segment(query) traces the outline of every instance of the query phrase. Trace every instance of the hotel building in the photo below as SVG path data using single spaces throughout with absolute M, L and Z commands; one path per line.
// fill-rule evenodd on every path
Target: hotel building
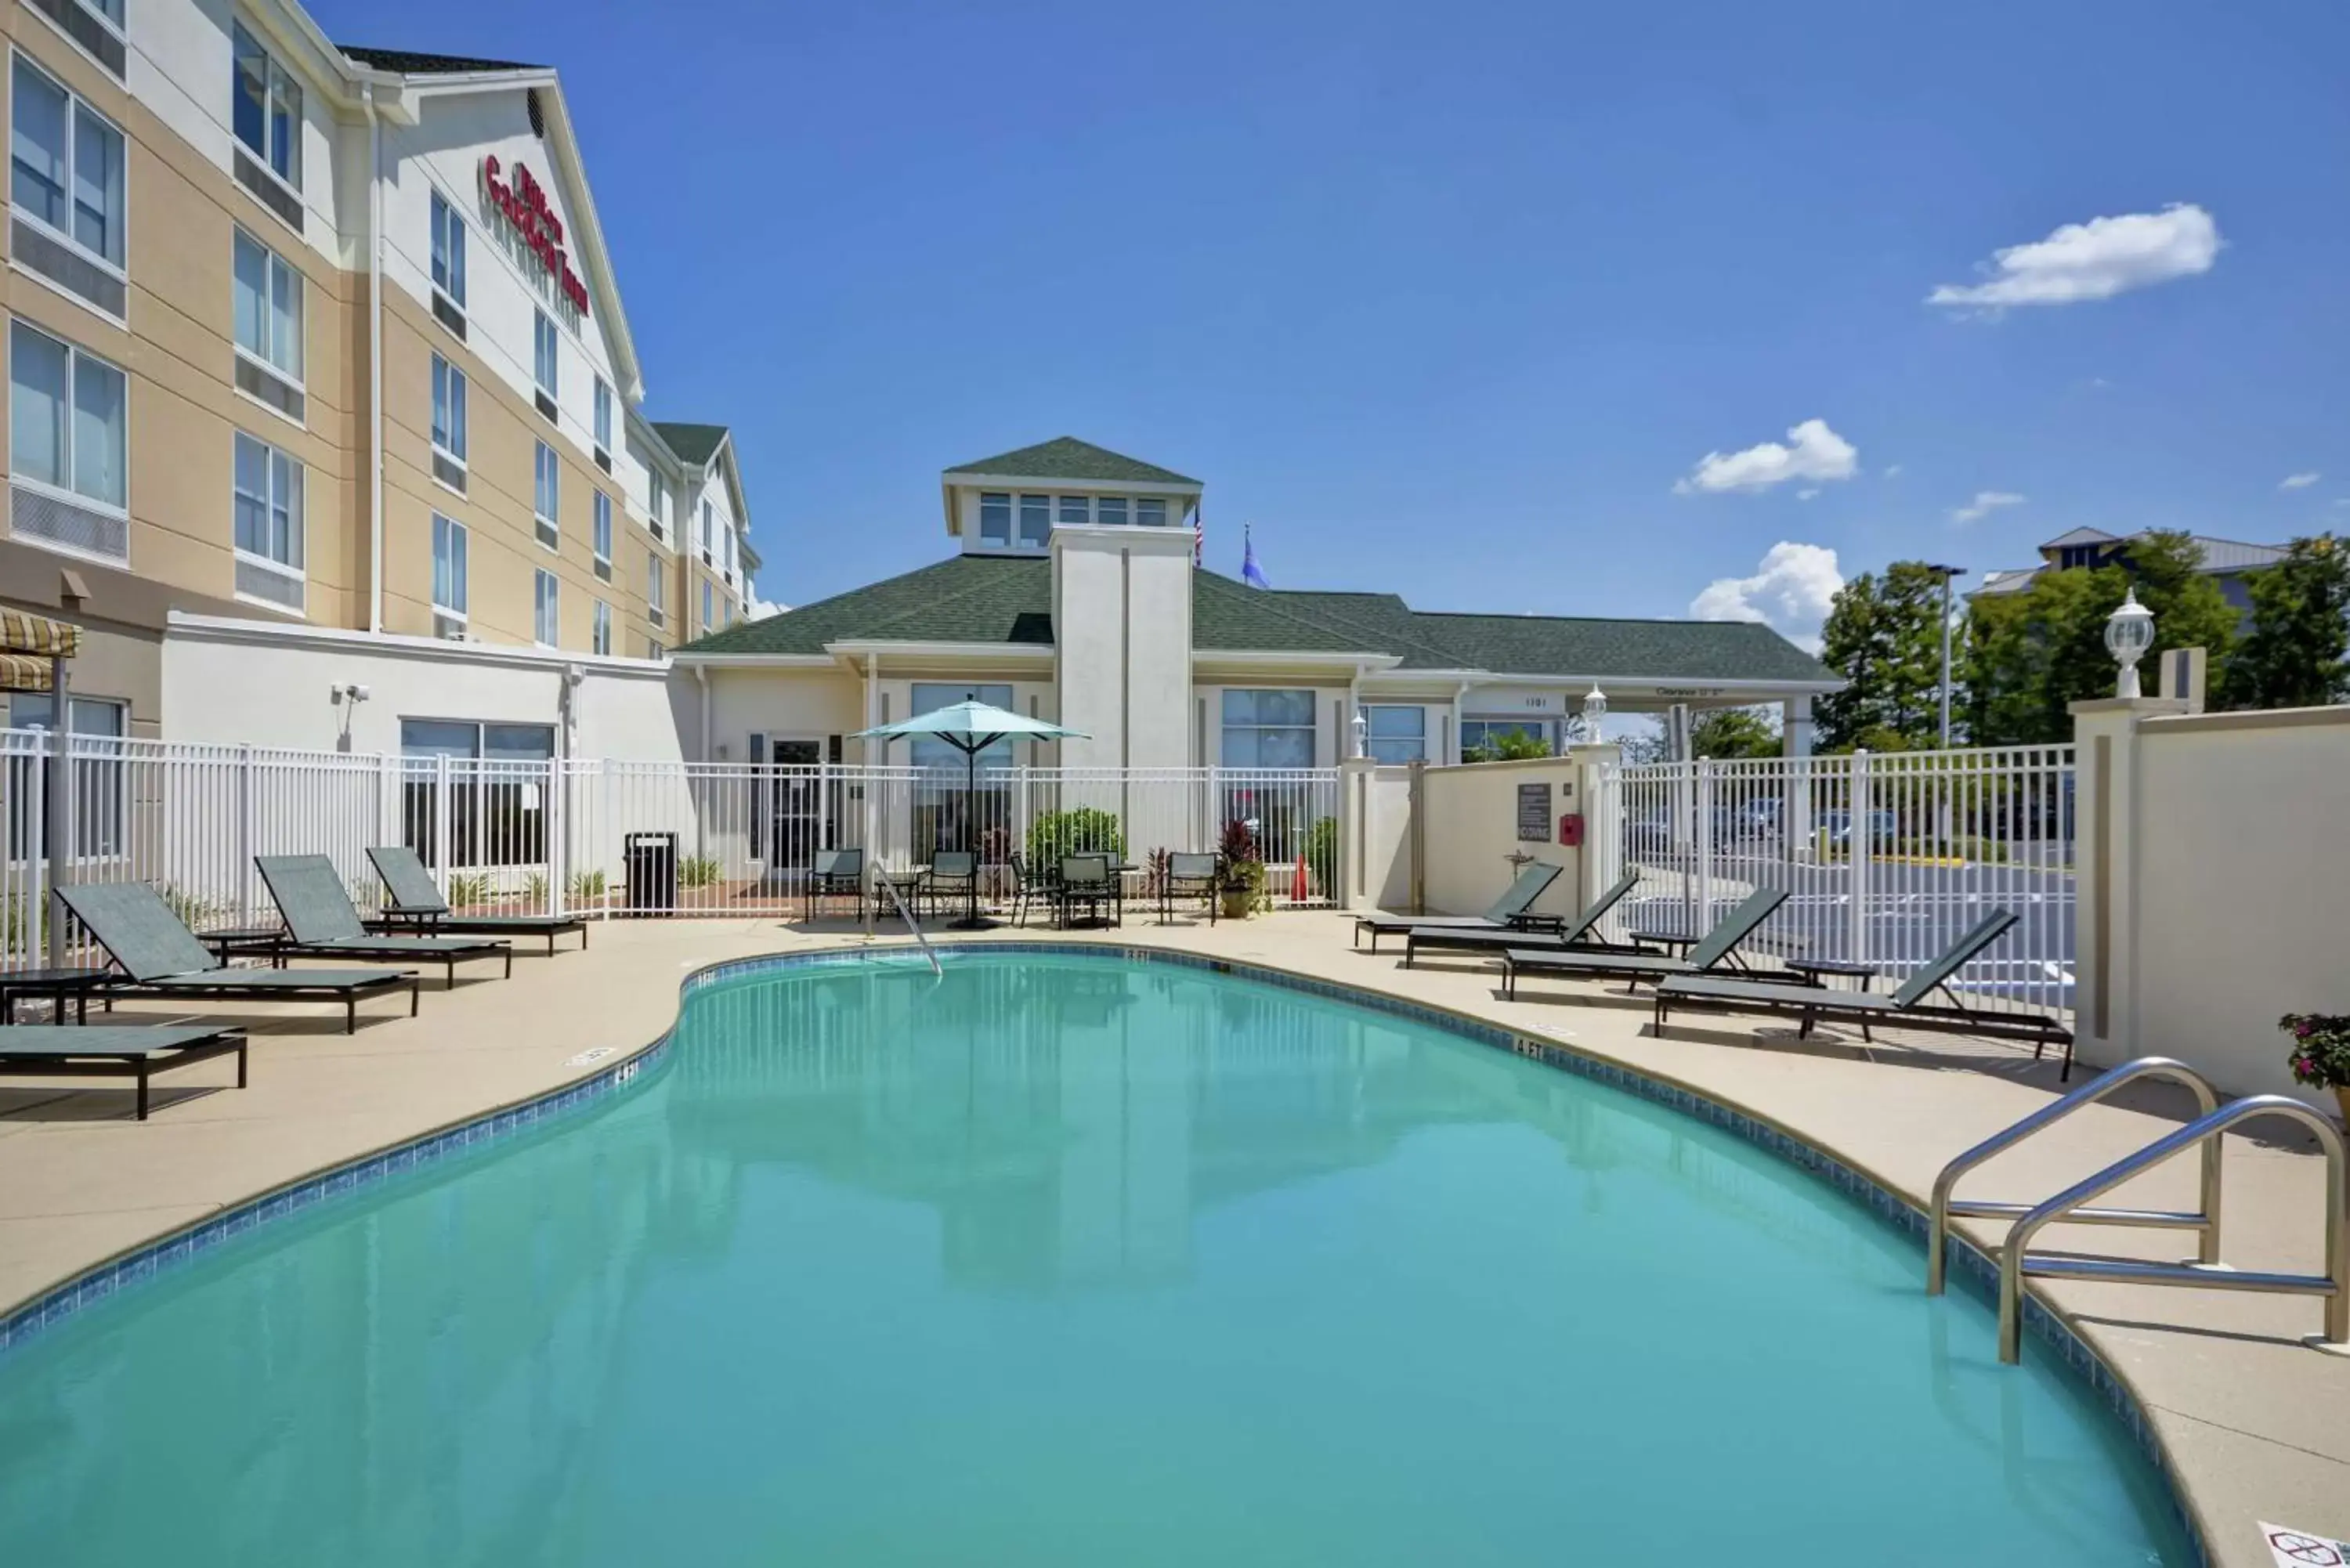
M 91 732 L 390 751 L 473 744 L 525 753 L 577 744 L 677 751 L 665 693 L 667 650 L 737 621 L 758 566 L 734 444 L 723 425 L 656 421 L 557 75 L 546 67 L 338 46 L 285 0 L 29 0 L 6 11 L 12 168 L 5 275 L 8 505 L 0 525 L 0 600 L 83 625 L 74 723 Z M 10 722 L 47 723 L 47 696 L 16 694 Z M 608 733 L 559 732 L 588 714 Z

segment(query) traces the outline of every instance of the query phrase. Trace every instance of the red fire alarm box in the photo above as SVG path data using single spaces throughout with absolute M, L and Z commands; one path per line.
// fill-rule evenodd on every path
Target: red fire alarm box
M 1558 823 L 1558 842 L 1563 847 L 1580 847 L 1583 842 L 1584 831 L 1584 817 L 1579 812 L 1562 815 Z

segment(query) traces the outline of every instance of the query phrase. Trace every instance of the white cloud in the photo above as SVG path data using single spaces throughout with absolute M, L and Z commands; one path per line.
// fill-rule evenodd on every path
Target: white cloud
M 2280 482 L 2278 488 L 2284 491 L 2305 489 L 2315 484 L 2323 476 L 2317 472 L 2302 472 L 2289 475 Z
M 1974 523 L 1995 509 L 2024 504 L 2026 497 L 2021 493 L 1991 491 L 1978 492 L 1969 504 L 1954 509 L 1950 514 L 1951 521 L 1961 524 Z
M 1759 621 L 1769 625 L 1807 649 L 1816 652 L 1820 645 L 1819 632 L 1835 594 L 1844 585 L 1834 549 L 1814 545 L 1781 541 L 1765 553 L 1754 576 L 1720 578 L 1708 585 L 1690 604 L 1690 614 L 1699 619 Z
M 1821 494 L 1821 491 L 1816 487 L 1802 489 L 1796 493 L 1796 499 L 1807 502 Z
M 759 597 L 754 589 L 751 589 L 744 602 L 743 618 L 746 620 L 759 620 L 787 612 L 791 607 L 783 604 L 768 602 Z
M 1899 476 L 1902 472 L 1903 465 L 1897 463 L 1887 466 L 1882 472 L 1882 477 L 1888 479 Z
M 2058 305 L 2105 299 L 2131 289 L 2210 271 L 2222 243 L 2210 213 L 2196 204 L 2176 203 L 2158 213 L 2103 216 L 2058 227 L 2045 238 L 2000 249 L 1982 268 L 1987 281 L 1974 285 L 1938 286 L 1927 298 L 1933 305 L 1997 309 L 2012 306 Z
M 1788 444 L 1769 441 L 1733 453 L 1709 452 L 1695 466 L 1690 475 L 1675 483 L 1675 493 L 1718 493 L 1731 491 L 1758 492 L 1789 481 L 1835 481 L 1848 479 L 1857 472 L 1856 449 L 1830 428 L 1824 420 L 1814 418 L 1799 423 L 1787 431 Z

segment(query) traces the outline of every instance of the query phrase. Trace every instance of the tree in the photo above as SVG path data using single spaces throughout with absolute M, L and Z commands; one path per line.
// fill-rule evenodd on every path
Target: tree
M 1513 729 L 1500 732 L 1484 742 L 1463 752 L 1462 761 L 1471 763 L 1538 759 L 1553 755 L 1548 743 L 1538 735 L 1521 730 Z
M 1692 715 L 1691 743 L 1696 757 L 1720 759 L 1775 757 L 1782 753 L 1782 734 L 1766 710 L 1750 707 L 1708 710 Z
M 1914 561 L 1892 563 L 1881 577 L 1863 573 L 1836 593 L 1823 629 L 1822 660 L 1848 682 L 1843 691 L 1820 699 L 1814 706 L 1820 750 L 1849 751 L 1869 735 L 1899 737 L 1906 745 L 1931 745 L 1938 740 L 1940 672 L 1942 578 L 1928 564 Z
M 2220 694 L 2224 706 L 2245 709 L 2318 706 L 2350 700 L 2350 548 L 2331 533 L 2293 540 L 2282 561 L 2251 576 L 2251 627 L 2230 663 Z
M 2238 614 L 2201 565 L 2201 548 L 2189 534 L 2157 530 L 2131 539 L 2126 556 L 2104 567 L 2043 571 L 2021 594 L 1980 596 L 1971 603 L 1965 625 L 1963 669 L 1967 735 L 1974 744 L 2045 744 L 2072 739 L 2071 702 L 2114 694 L 2117 669 L 2104 642 L 2106 622 L 2132 588 L 2155 617 L 2156 638 L 2144 660 L 2149 691 L 2160 651 L 2196 645 L 2207 649 L 2215 682 L 2223 675 L 2234 643 Z

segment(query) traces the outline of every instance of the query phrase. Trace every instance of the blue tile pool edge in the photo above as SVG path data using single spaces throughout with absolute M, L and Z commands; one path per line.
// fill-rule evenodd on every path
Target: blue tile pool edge
M 1929 1220 L 1925 1210 L 1879 1178 L 1777 1124 L 1673 1079 L 1513 1030 L 1468 1013 L 1254 961 L 1112 943 L 1003 940 L 931 944 L 943 959 L 1022 953 L 1087 957 L 1234 975 L 1406 1019 L 1598 1082 L 1727 1131 L 1834 1186 L 1923 1248 Z M 676 1023 L 650 1043 L 593 1073 L 538 1096 L 499 1106 L 288 1183 L 117 1254 L 0 1314 L 0 1356 L 78 1311 L 184 1262 L 224 1241 L 342 1194 L 513 1136 L 602 1099 L 634 1082 L 665 1059 L 675 1039 Z M 2065 1316 L 2026 1289 L 2025 1329 L 2049 1345 L 2124 1426 L 2155 1469 L 2199 1564 L 2211 1562 L 2203 1521 L 2132 1383 L 2100 1356 Z M 774 971 L 920 961 L 920 950 L 904 943 L 768 954 L 723 961 L 695 970 L 680 983 L 680 1003 L 706 987 Z M 1998 1265 L 1981 1247 L 1952 1232 L 1950 1276 L 1986 1298 L 1995 1297 Z

